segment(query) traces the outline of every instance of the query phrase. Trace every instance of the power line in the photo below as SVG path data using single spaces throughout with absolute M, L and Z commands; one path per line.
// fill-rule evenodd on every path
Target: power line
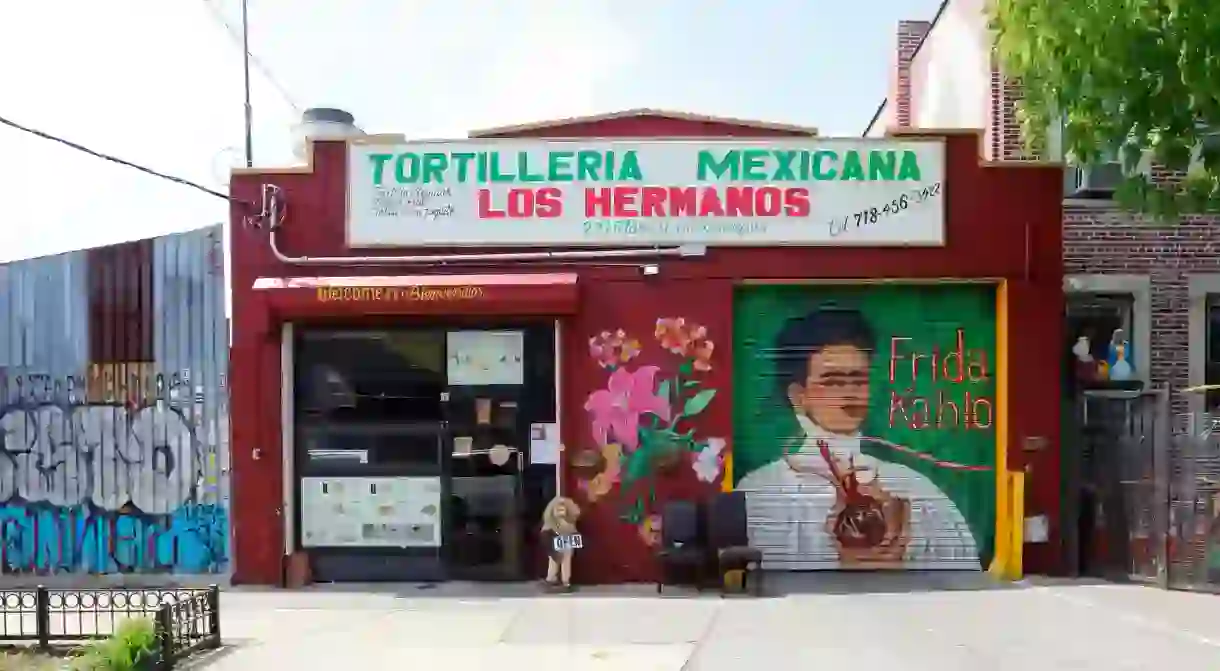
M 235 202 L 229 196 L 186 179 L 157 171 L 152 169 L 111 155 L 105 154 L 49 133 L 22 125 L 0 115 L 0 124 L 68 147 L 75 150 L 109 162 L 128 167 L 164 180 L 192 188 L 207 194 L 231 202 Z
M 246 39 L 242 31 L 232 25 L 221 10 L 213 4 L 213 0 L 202 0 L 205 6 L 215 21 L 223 27 L 236 46 L 244 52 L 254 67 L 271 85 L 283 99 L 299 115 L 303 112 L 303 108 L 279 81 L 269 68 L 258 58 L 246 48 Z

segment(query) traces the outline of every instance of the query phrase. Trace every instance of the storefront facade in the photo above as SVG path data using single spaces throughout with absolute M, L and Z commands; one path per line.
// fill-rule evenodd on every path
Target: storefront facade
M 1060 232 L 1061 174 L 1056 168 L 981 164 L 977 134 L 946 133 L 851 141 L 816 138 L 806 129 L 644 111 L 491 131 L 450 143 L 412 143 L 396 136 L 314 144 L 310 167 L 235 174 L 233 195 L 261 207 L 234 210 L 232 392 L 234 582 L 282 584 L 290 557 L 308 557 L 315 578 L 333 580 L 521 579 L 538 576 L 537 515 L 558 486 L 581 505 L 586 548 L 577 553 L 578 581 L 632 582 L 654 577 L 659 513 L 666 500 L 701 500 L 724 488 L 748 491 L 751 535 L 771 569 L 934 568 L 1051 571 L 1058 553 L 1058 333 L 1063 304 Z M 901 515 L 850 520 L 831 480 L 845 483 L 848 468 L 868 499 L 904 501 Z

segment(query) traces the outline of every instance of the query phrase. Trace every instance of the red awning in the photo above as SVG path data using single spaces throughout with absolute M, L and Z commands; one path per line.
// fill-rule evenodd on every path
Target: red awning
M 538 314 L 571 314 L 577 309 L 577 273 L 526 274 L 515 274 L 324 277 L 258 278 L 251 288 L 264 296 L 272 312 L 285 316 L 364 314 L 488 314 L 511 315 Z

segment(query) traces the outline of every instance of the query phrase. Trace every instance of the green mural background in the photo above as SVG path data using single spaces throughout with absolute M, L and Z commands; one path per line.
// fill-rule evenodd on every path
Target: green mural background
M 993 416 L 991 429 L 935 428 L 913 429 L 896 420 L 893 429 L 889 425 L 891 391 L 926 397 L 934 409 L 939 391 L 961 404 L 964 392 L 995 402 L 995 288 L 987 285 L 952 284 L 902 285 L 848 285 L 755 286 L 742 288 L 734 299 L 734 411 L 733 472 L 735 483 L 751 471 L 777 459 L 799 431 L 790 406 L 779 390 L 774 362 L 774 339 L 786 321 L 821 307 L 858 308 L 871 323 L 877 338 L 870 376 L 870 411 L 864 427 L 866 435 L 882 438 L 944 461 L 991 468 L 985 471 L 951 470 L 889 448 L 869 446 L 864 450 L 872 456 L 909 467 L 927 476 L 952 499 L 970 525 L 985 568 L 993 552 L 995 509 L 995 437 Z M 983 350 L 987 356 L 987 381 L 956 383 L 933 379 L 922 370 L 910 392 L 910 359 L 902 360 L 895 385 L 889 382 L 890 336 L 910 337 L 903 350 L 930 354 L 935 346 L 943 353 L 955 347 L 957 328 L 965 329 L 965 348 Z M 926 372 L 931 364 L 921 360 Z

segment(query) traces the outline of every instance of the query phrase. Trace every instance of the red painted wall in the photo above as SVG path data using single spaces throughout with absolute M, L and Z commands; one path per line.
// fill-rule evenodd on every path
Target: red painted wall
M 1026 569 L 1032 572 L 1052 571 L 1058 566 L 1058 502 L 1059 351 L 1063 301 L 1060 225 L 1061 171 L 1054 167 L 981 165 L 978 134 L 966 133 L 947 137 L 946 215 L 948 245 L 940 248 L 780 248 L 712 249 L 704 259 L 662 260 L 659 276 L 643 278 L 636 267 L 578 266 L 514 263 L 443 269 L 439 272 L 579 272 L 581 289 L 581 310 L 564 324 L 562 440 L 573 449 L 592 444 L 584 403 L 590 392 L 605 385 L 606 374 L 589 354 L 589 337 L 621 328 L 650 341 L 657 317 L 682 317 L 702 324 L 717 345 L 705 381 L 722 390 L 697 420 L 700 437 L 731 436 L 732 290 L 740 280 L 927 278 L 1007 279 L 1010 287 L 1010 463 L 1029 463 L 1027 514 L 1047 514 L 1051 520 L 1051 543 L 1026 546 Z M 266 229 L 242 225 L 249 212 L 235 205 L 231 255 L 233 260 L 232 437 L 235 582 L 276 584 L 281 582 L 283 537 L 279 327 L 250 287 L 259 276 L 389 274 L 393 269 L 290 267 L 276 261 L 268 247 Z M 280 237 L 282 250 L 291 255 L 332 256 L 344 255 L 345 168 L 343 144 L 323 143 L 316 146 L 313 169 L 234 175 L 231 188 L 236 199 L 258 203 L 262 183 L 273 183 L 282 189 L 289 204 Z M 650 579 L 656 570 L 639 528 L 621 521 L 611 500 L 587 503 L 580 495 L 585 512 L 581 525 L 599 551 L 579 553 L 578 579 L 603 582 Z M 530 134 L 556 137 L 775 136 L 774 131 L 653 117 L 640 117 L 553 128 Z M 655 499 L 690 498 L 718 487 L 699 481 L 686 466 L 660 481 Z M 1023 436 L 1046 436 L 1050 447 L 1028 456 L 1019 451 Z M 645 353 L 633 363 L 675 365 L 647 342 Z M 403 267 L 400 274 L 419 274 L 429 269 Z M 567 473 L 569 492 L 581 479 Z M 420 253 L 416 250 L 393 250 L 391 254 Z

